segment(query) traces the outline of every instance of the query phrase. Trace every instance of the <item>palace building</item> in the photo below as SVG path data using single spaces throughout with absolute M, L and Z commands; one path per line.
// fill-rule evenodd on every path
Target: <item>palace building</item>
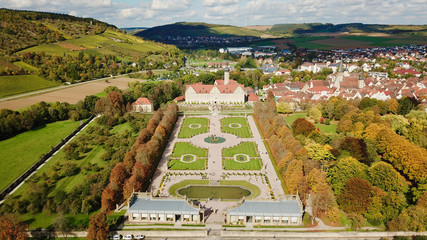
M 185 98 L 185 102 L 191 104 L 199 104 L 203 103 L 212 104 L 241 104 L 245 103 L 245 99 L 246 95 L 244 89 L 244 85 L 238 83 L 234 80 L 229 79 L 229 69 L 227 66 L 224 70 L 224 79 L 218 80 L 217 79 L 213 85 L 207 85 L 200 82 L 195 84 L 190 85 L 186 85 Z

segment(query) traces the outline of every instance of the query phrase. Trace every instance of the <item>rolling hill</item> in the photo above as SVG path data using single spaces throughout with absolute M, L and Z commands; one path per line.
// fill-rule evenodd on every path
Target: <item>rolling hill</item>
M 182 52 L 174 46 L 150 41 L 128 34 L 112 25 L 90 18 L 82 18 L 61 14 L 27 11 L 0 9 L 0 85 L 3 86 L 0 92 L 0 96 L 5 96 L 32 91 L 61 84 L 65 82 L 71 83 L 90 80 L 96 78 L 136 71 L 146 68 L 162 68 L 166 66 L 178 67 L 182 66 L 184 57 Z M 13 83 L 19 81 L 20 86 L 26 86 L 22 89 Z M 44 81 L 52 81 L 48 84 Z
M 264 33 L 259 31 L 228 25 L 210 24 L 198 22 L 177 22 L 177 23 L 159 26 L 135 33 L 135 35 L 149 39 L 155 40 L 159 36 L 170 36 L 174 37 L 178 36 L 183 37 L 225 37 L 246 36 L 259 37 Z

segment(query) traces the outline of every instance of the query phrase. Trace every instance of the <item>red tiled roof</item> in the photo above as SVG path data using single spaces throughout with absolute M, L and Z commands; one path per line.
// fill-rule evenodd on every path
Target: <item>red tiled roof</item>
M 173 101 L 178 102 L 186 100 L 185 99 L 185 94 L 184 96 L 180 96 L 176 97 Z
M 132 104 L 143 105 L 150 105 L 151 103 L 151 102 L 148 98 L 142 97 L 140 98 L 139 98 Z
M 248 101 L 259 101 L 259 99 L 257 95 L 254 93 L 252 92 L 248 94 Z
M 224 80 L 222 79 L 218 79 L 220 80 L 215 80 L 216 85 L 224 85 Z M 230 79 L 229 80 L 228 86 L 229 85 L 234 85 L 238 84 L 237 81 Z

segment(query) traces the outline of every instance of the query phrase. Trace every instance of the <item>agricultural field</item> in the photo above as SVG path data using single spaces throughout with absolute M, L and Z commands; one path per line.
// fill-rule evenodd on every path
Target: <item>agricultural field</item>
M 225 133 L 230 133 L 242 138 L 251 138 L 252 134 L 246 118 L 242 117 L 229 117 L 227 118 L 222 118 L 221 121 L 221 131 Z
M 107 81 L 97 81 L 87 82 L 83 84 L 75 86 L 71 86 L 63 89 L 41 94 L 7 101 L 0 101 L 0 109 L 6 108 L 14 110 L 21 109 L 34 104 L 38 103 L 42 101 L 49 102 L 67 102 L 71 104 L 76 104 L 79 100 L 83 100 L 86 96 L 96 94 L 102 92 L 106 87 L 113 86 L 117 86 L 120 90 L 128 89 L 128 83 L 138 81 L 142 81 L 137 79 L 122 77 L 114 78 Z M 53 82 L 47 81 L 51 84 Z M 30 77 L 34 77 L 32 74 Z
M 164 50 L 164 47 L 157 43 L 145 41 L 137 37 L 110 30 L 108 30 L 103 33 L 98 35 L 84 36 L 80 38 L 76 38 L 67 40 L 57 43 L 43 44 L 23 50 L 19 53 L 30 52 L 44 52 L 49 55 L 55 54 L 61 56 L 65 54 L 68 55 L 77 56 L 80 51 L 82 51 L 87 54 L 98 56 L 111 54 L 119 56 L 122 59 L 132 60 L 134 58 L 139 56 L 143 52 Z M 130 45 L 128 42 L 134 43 Z
M 16 75 L 12 76 L 0 76 L 0 98 L 3 97 L 19 94 L 48 88 L 60 85 L 52 81 L 46 80 L 39 76 L 35 75 Z
M 22 61 L 17 61 L 19 62 L 14 62 L 13 64 L 25 70 L 26 71 L 35 73 L 39 73 L 40 71 L 40 69 L 24 62 Z
M 224 159 L 223 162 L 223 166 L 225 170 L 260 170 L 261 168 L 261 159 L 257 158 L 251 158 L 247 161 L 249 162 L 238 162 L 233 159 Z
M 223 157 L 232 157 L 237 154 L 245 154 L 249 156 L 250 157 L 259 157 L 259 156 L 255 142 L 243 142 L 238 145 L 234 147 L 225 149 L 222 150 L 222 153 Z
M 195 146 L 190 143 L 186 142 L 177 142 L 174 147 L 173 153 L 172 153 L 171 157 L 178 158 L 186 154 L 192 154 L 197 156 L 198 157 L 207 157 L 208 155 L 208 151 L 207 149 L 199 148 Z
M 76 128 L 77 128 L 80 122 L 76 121 L 67 120 L 48 124 L 39 128 L 22 133 L 6 140 L 0 141 L 0 154 L 2 157 L 2 161 L 0 161 L 0 175 L 3 176 L 0 182 L 0 190 L 2 190 L 10 184 L 38 160 L 41 156 L 43 154 L 47 153 L 48 151 Z
M 181 138 L 190 138 L 194 136 L 199 134 L 206 133 L 209 131 L 209 120 L 206 118 L 201 118 L 191 117 L 189 118 L 185 118 L 180 130 L 178 137 Z

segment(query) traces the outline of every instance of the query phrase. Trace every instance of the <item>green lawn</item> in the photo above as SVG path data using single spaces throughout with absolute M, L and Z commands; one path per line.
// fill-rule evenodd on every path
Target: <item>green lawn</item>
M 261 191 L 260 190 L 257 186 L 246 181 L 240 180 L 220 180 L 220 184 L 223 185 L 232 185 L 241 186 L 246 188 L 252 191 L 252 195 L 246 199 L 251 199 L 256 197 L 260 195 Z
M 206 167 L 207 159 L 203 158 L 204 159 L 199 158 L 194 162 L 189 163 L 181 162 L 180 159 L 171 159 L 168 164 L 168 168 L 171 170 L 202 170 L 206 169 Z
M 325 133 L 336 133 L 337 124 L 332 124 L 328 125 L 322 124 L 314 124 L 316 128 L 317 128 L 321 129 L 319 130 Z
M 251 157 L 259 157 L 258 153 L 257 152 L 257 148 L 255 142 L 242 142 L 242 143 L 236 146 L 231 148 L 223 149 L 223 154 L 222 152 L 223 157 L 232 157 L 237 154 L 245 154 Z
M 228 125 L 233 123 L 237 123 L 243 125 L 248 125 L 247 119 L 244 117 L 228 117 L 226 118 L 222 118 L 221 121 L 221 125 Z
M 209 132 L 208 131 L 208 127 L 206 126 L 202 126 L 199 128 L 191 128 L 188 126 L 182 126 L 179 133 L 178 138 L 190 138 L 197 135 L 205 133 Z
M 250 161 L 249 162 L 241 163 L 237 162 L 233 159 L 224 159 L 224 165 L 223 165 L 225 170 L 260 170 L 261 168 L 261 163 L 260 159 L 250 159 Z
M 180 182 L 173 185 L 169 188 L 169 193 L 174 196 L 180 196 L 176 193 L 177 191 L 177 190 L 184 187 L 188 185 L 207 185 L 209 184 L 209 180 L 184 180 Z
M 207 157 L 208 155 L 208 151 L 207 149 L 199 148 L 187 142 L 177 142 L 174 147 L 173 154 L 172 152 L 172 157 L 181 157 L 182 155 L 189 154 L 193 154 L 197 156 L 198 157 Z
M 285 116 L 286 121 L 290 124 L 288 125 L 292 125 L 292 123 L 298 118 L 304 118 L 308 115 L 305 113 L 296 113 L 289 115 Z
M 199 124 L 203 126 L 205 126 L 209 125 L 209 119 L 205 118 L 193 117 L 186 117 L 184 120 L 182 125 L 187 126 L 191 124 L 195 124 L 195 123 Z
M 13 76 L 0 76 L 0 97 L 4 97 L 13 95 L 20 94 L 37 90 L 58 86 L 56 82 L 46 80 L 39 76 L 35 75 L 17 75 Z
M 233 134 L 242 138 L 251 138 L 252 134 L 246 118 L 244 117 L 229 117 L 225 118 L 222 118 L 221 121 L 221 132 Z M 234 125 L 232 124 L 237 125 L 234 127 L 230 127 L 230 125 Z M 238 126 L 240 123 L 240 127 Z
M 249 126 L 242 126 L 238 128 L 233 128 L 229 126 L 221 126 L 221 131 L 225 133 L 229 133 L 237 136 L 243 138 L 251 138 L 252 136 L 251 132 L 250 131 Z
M 46 153 L 62 139 L 78 127 L 79 121 L 66 120 L 48 124 L 42 127 L 19 134 L 11 138 L 1 141 L 0 142 L 0 156 L 2 156 L 2 160 L 0 162 L 0 176 L 3 176 L 0 182 L 0 189 L 2 190 L 10 184 L 37 161 L 41 156 L 41 155 Z
M 199 134 L 206 133 L 209 131 L 209 119 L 205 118 L 195 117 L 186 117 L 184 120 L 179 133 L 178 137 L 181 138 L 190 138 L 194 136 Z M 201 126 L 198 128 L 194 128 L 197 126 L 192 126 L 193 128 L 189 128 L 191 127 L 189 126 L 193 124 L 198 124 Z

